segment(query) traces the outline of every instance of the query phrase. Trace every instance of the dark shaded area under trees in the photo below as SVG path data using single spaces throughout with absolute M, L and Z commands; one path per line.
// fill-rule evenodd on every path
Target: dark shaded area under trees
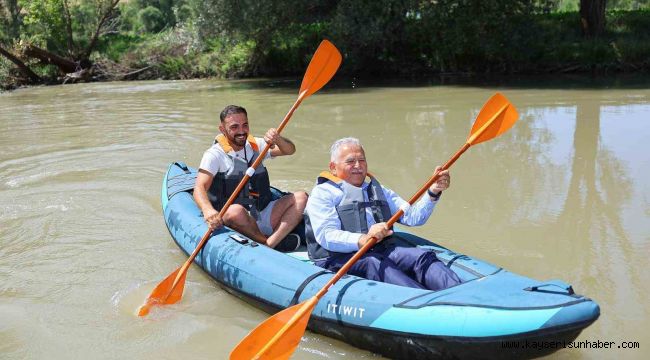
M 23 0 L 0 0 L 0 86 L 4 88 L 33 84 L 47 84 L 80 81 L 142 79 L 179 79 L 203 77 L 240 77 L 297 75 L 302 73 L 312 52 L 323 37 L 332 40 L 345 56 L 340 73 L 358 77 L 378 75 L 408 77 L 453 73 L 476 74 L 492 73 L 637 72 L 650 70 L 650 0 L 485 0 L 312 0 Z

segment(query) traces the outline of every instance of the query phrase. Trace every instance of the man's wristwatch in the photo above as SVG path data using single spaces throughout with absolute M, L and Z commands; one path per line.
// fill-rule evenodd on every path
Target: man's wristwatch
M 429 195 L 432 199 L 434 201 L 438 201 L 442 193 L 443 192 L 439 192 L 438 194 L 433 193 L 430 189 L 427 189 L 428 196 Z

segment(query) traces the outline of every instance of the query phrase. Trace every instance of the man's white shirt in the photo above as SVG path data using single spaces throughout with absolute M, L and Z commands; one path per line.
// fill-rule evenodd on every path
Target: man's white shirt
M 199 168 L 209 172 L 214 176 L 218 172 L 227 172 L 233 165 L 233 161 L 217 143 L 212 145 L 209 149 L 204 152 Z M 242 150 L 236 151 L 230 151 L 229 155 L 245 159 L 249 164 L 254 154 L 253 149 L 248 140 Z M 264 148 L 267 144 L 263 138 L 254 137 L 260 151 Z M 264 160 L 272 158 L 270 151 L 268 151 Z
M 331 182 L 325 182 L 314 187 L 309 197 L 306 208 L 316 241 L 324 248 L 330 251 L 345 253 L 358 251 L 358 240 L 363 234 L 341 230 L 341 223 L 335 207 L 340 203 L 344 195 L 340 187 Z M 421 199 L 408 209 L 398 222 L 408 226 L 418 226 L 424 224 L 432 213 L 437 202 L 432 200 L 430 196 L 424 195 Z M 401 207 L 409 203 L 404 200 L 392 190 L 381 186 L 389 206 L 391 214 L 395 214 Z M 365 208 L 368 229 L 376 223 L 370 208 Z M 364 201 L 368 201 L 367 190 L 368 183 L 364 182 L 362 186 Z

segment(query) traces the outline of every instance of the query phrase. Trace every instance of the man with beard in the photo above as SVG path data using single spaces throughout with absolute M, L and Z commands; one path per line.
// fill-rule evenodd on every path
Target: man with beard
M 337 271 L 363 246 L 374 237 L 378 243 L 350 267 L 348 273 L 369 279 L 403 286 L 433 290 L 441 290 L 461 283 L 460 278 L 440 261 L 434 252 L 419 248 L 400 245 L 392 237 L 393 231 L 386 226 L 386 222 L 401 208 L 405 214 L 399 219 L 399 223 L 409 226 L 423 225 L 432 213 L 443 191 L 449 187 L 450 175 L 448 170 L 440 171 L 440 178 L 427 190 L 428 194 L 411 206 L 393 191 L 383 186 L 369 174 L 364 149 L 357 138 L 344 138 L 335 142 L 331 148 L 330 171 L 321 173 L 307 203 L 305 220 L 308 254 L 315 264 L 332 271 Z
M 285 195 L 279 199 L 273 201 L 267 169 L 261 164 L 221 219 L 218 212 L 230 197 L 248 169 L 259 155 L 266 143 L 273 145 L 264 159 L 288 155 L 295 153 L 295 145 L 288 139 L 279 135 L 274 128 L 269 129 L 263 138 L 255 138 L 249 134 L 249 125 L 246 110 L 242 107 L 230 104 L 221 111 L 219 129 L 221 133 L 216 137 L 213 145 L 203 155 L 197 176 L 194 191 L 194 198 L 200 209 L 209 228 L 213 230 L 225 225 L 243 234 L 257 242 L 282 251 L 294 251 L 300 246 L 300 236 L 290 232 L 302 219 L 308 195 L 303 191 Z

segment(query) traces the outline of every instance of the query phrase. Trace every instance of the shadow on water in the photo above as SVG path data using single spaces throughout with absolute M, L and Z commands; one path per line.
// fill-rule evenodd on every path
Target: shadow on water
M 506 89 L 587 90 L 620 89 L 647 89 L 650 85 L 650 74 L 624 74 L 597 76 L 582 74 L 525 75 L 441 75 L 434 77 L 419 78 L 414 76 L 409 78 L 384 77 L 368 78 L 335 76 L 320 92 L 326 92 L 334 90 L 338 92 L 353 91 L 371 91 L 375 89 L 392 88 L 407 88 L 449 86 L 480 88 L 502 88 Z M 243 89 L 263 89 L 281 93 L 296 93 L 300 87 L 302 78 L 266 78 L 234 81 L 232 86 Z

